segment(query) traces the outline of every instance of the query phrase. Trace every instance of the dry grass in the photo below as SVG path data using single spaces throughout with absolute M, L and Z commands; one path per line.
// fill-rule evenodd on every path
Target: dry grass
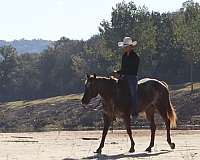
M 69 94 L 71 95 L 60 96 L 52 97 L 44 99 L 40 99 L 27 101 L 21 101 L 9 102 L 1 104 L 0 107 L 3 106 L 5 106 L 10 109 L 15 108 L 22 108 L 30 106 L 35 106 L 40 105 L 40 106 L 44 104 L 46 105 L 53 106 L 57 104 L 58 103 L 65 103 L 67 101 L 76 100 L 80 100 L 83 95 L 84 94 Z M 183 83 L 185 84 L 174 85 L 170 85 L 170 87 L 173 91 L 177 91 L 177 92 L 181 91 L 185 91 L 186 92 L 191 90 L 191 84 L 189 83 Z M 194 83 L 194 91 L 200 89 L 200 82 L 198 83 Z
M 27 101 L 21 101 L 9 102 L 1 104 L 0 107 L 3 106 L 10 109 L 15 108 L 22 108 L 30 106 L 35 106 L 40 105 L 40 106 L 44 104 L 46 105 L 53 106 L 57 104 L 58 103 L 64 103 L 68 101 L 76 100 L 80 100 L 82 96 L 82 94 L 69 94 L 71 95 L 59 96 L 44 99 L 40 99 Z
M 1 124 L 0 130 L 3 132 L 16 131 L 20 132 L 25 131 L 29 131 L 48 130 L 52 128 L 54 130 L 58 128 L 65 129 L 76 129 L 78 130 L 88 128 L 102 128 L 102 120 L 101 107 L 97 106 L 99 102 L 98 99 L 85 110 L 81 105 L 80 100 L 84 94 L 72 94 L 70 95 L 53 97 L 44 99 L 40 99 L 27 101 L 19 101 L 3 103 L 0 104 L 0 114 Z M 199 100 L 200 90 L 200 83 L 194 83 L 194 93 L 190 94 L 190 83 L 185 84 L 177 85 L 170 86 L 171 90 L 171 96 L 172 102 L 176 107 L 177 114 L 178 118 L 178 122 L 185 125 L 185 119 L 190 125 L 190 117 L 200 114 L 199 106 L 200 102 Z M 146 121 L 141 121 L 140 125 L 146 126 Z M 122 126 L 121 122 L 117 122 L 115 126 Z
M 191 91 L 191 83 L 183 83 L 185 84 L 171 85 L 170 84 L 170 88 L 174 91 L 179 91 L 177 92 L 182 91 L 187 91 L 185 92 L 190 91 Z M 193 84 L 193 88 L 195 90 L 193 91 L 198 90 L 200 89 L 200 82 L 197 82 Z

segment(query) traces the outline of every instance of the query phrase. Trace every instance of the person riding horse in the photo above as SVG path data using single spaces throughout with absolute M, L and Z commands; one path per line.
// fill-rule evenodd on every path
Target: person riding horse
M 151 152 L 152 148 L 154 145 L 156 126 L 154 115 L 156 112 L 159 113 L 165 122 L 167 133 L 167 141 L 172 150 L 175 148 L 175 144 L 171 140 L 170 131 L 170 127 L 176 127 L 176 113 L 174 107 L 171 102 L 170 97 L 168 85 L 164 81 L 160 81 L 156 79 L 146 78 L 139 80 L 137 84 L 137 75 L 139 63 L 139 58 L 137 54 L 133 51 L 133 47 L 138 43 L 135 40 L 134 43 L 130 37 L 125 37 L 123 41 L 118 43 L 118 47 L 119 46 L 124 48 L 124 53 L 122 57 L 122 65 L 120 71 L 115 71 L 115 76 L 118 72 L 121 78 L 126 80 L 122 80 L 110 77 L 102 77 L 94 75 L 87 75 L 87 78 L 85 82 L 85 87 L 84 94 L 81 101 L 84 106 L 90 103 L 91 100 L 99 95 L 100 95 L 102 102 L 103 116 L 104 124 L 103 131 L 100 144 L 95 153 L 101 153 L 104 146 L 105 141 L 108 131 L 113 119 L 118 118 L 122 118 L 126 127 L 127 133 L 129 136 L 131 142 L 131 146 L 129 152 L 135 152 L 135 143 L 132 136 L 131 123 L 131 112 L 134 117 L 139 113 L 144 113 L 147 119 L 150 123 L 151 135 L 150 143 L 146 150 L 146 151 Z M 130 98 L 129 89 L 131 94 L 131 103 Z M 137 86 L 138 84 L 138 92 L 137 90 Z M 134 106 L 134 109 L 130 108 Z
M 121 81 L 120 83 L 117 79 L 110 77 L 104 77 L 98 76 L 94 75 L 87 75 L 87 78 L 85 82 L 85 89 L 84 94 L 81 101 L 84 107 L 89 104 L 92 99 L 100 95 L 102 104 L 104 125 L 103 130 L 101 141 L 99 146 L 95 153 L 101 153 L 104 146 L 105 139 L 109 128 L 113 120 L 117 118 L 123 118 L 125 126 L 131 142 L 131 147 L 129 152 L 135 152 L 135 143 L 132 136 L 131 125 L 131 117 L 130 117 L 132 110 L 130 107 L 130 97 L 128 91 L 129 89 L 126 81 Z M 151 150 L 154 145 L 156 126 L 154 118 L 154 113 L 159 113 L 165 122 L 166 127 L 167 131 L 167 141 L 171 148 L 171 149 L 175 149 L 175 144 L 171 140 L 170 131 L 170 127 L 176 127 L 176 113 L 174 108 L 171 102 L 170 97 L 168 85 L 164 81 L 160 81 L 156 79 L 145 78 L 138 81 L 138 112 L 146 115 L 145 118 L 150 122 L 151 134 L 151 138 L 149 146 L 146 149 L 146 151 L 151 152 Z M 119 93 L 116 98 L 116 92 L 120 92 Z
M 138 113 L 138 105 L 137 86 L 137 82 L 138 82 L 137 78 L 139 63 L 140 60 L 139 57 L 134 50 L 134 46 L 136 46 L 137 42 L 138 41 L 131 41 L 133 40 L 129 37 L 124 37 L 123 42 L 118 42 L 118 46 L 123 48 L 124 53 L 122 57 L 121 69 L 118 71 L 114 71 L 114 74 L 118 74 L 120 78 L 126 80 L 128 83 L 131 99 L 132 116 L 135 117 L 137 117 Z

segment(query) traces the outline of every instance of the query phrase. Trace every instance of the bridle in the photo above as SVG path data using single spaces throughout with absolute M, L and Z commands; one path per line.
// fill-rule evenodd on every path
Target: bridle
M 88 104 L 87 105 L 83 105 L 82 103 L 82 106 L 83 108 L 89 110 L 87 109 L 94 111 L 100 110 L 98 109 L 102 107 L 102 100 L 99 96 L 99 98 L 98 97 L 96 98 L 92 98 L 95 99 L 100 99 L 98 101 L 96 104 L 95 102 L 91 103 L 92 101 Z M 91 107 L 92 105 L 92 109 Z

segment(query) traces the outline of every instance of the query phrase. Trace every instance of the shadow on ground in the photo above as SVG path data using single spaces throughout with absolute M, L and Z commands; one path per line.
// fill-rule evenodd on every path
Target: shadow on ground
M 149 153 L 150 152 L 143 152 L 133 153 L 121 154 L 111 155 L 99 154 L 92 156 L 90 156 L 82 158 L 83 159 L 113 159 L 128 158 L 136 158 L 149 157 L 158 156 L 164 154 L 166 154 L 173 151 L 169 150 L 161 150 L 161 151 Z M 64 159 L 62 160 L 76 160 L 78 159 L 68 158 L 66 158 Z

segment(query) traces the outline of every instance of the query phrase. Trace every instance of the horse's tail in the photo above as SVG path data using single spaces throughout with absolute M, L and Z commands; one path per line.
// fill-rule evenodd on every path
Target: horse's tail
M 176 128 L 176 120 L 177 118 L 175 110 L 173 105 L 171 104 L 170 97 L 168 99 L 168 106 L 167 111 L 167 115 L 170 121 L 170 127 L 172 128 Z M 168 95 L 169 97 L 169 94 Z
M 161 81 L 161 82 L 165 88 L 166 100 L 166 105 L 167 117 L 170 121 L 170 127 L 172 128 L 176 128 L 176 122 L 177 118 L 175 110 L 175 106 L 172 105 L 170 98 L 169 89 L 168 85 L 165 81 Z

